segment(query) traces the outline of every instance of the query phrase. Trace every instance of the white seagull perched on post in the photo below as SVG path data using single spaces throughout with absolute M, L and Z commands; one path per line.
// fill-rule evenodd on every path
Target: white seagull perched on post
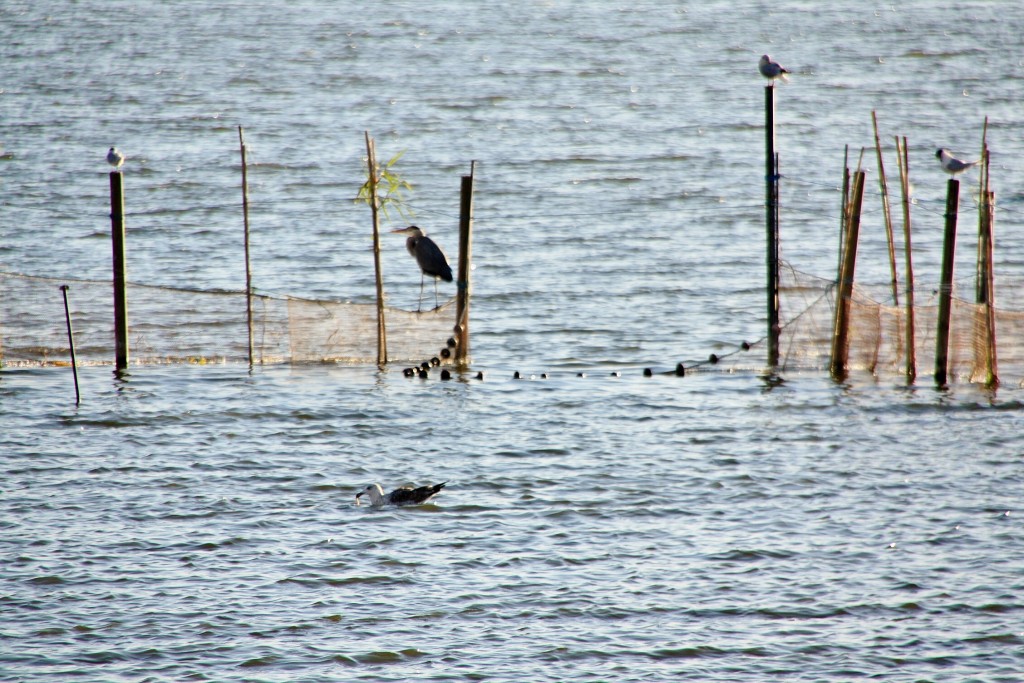
M 939 148 L 936 152 L 936 157 L 940 160 L 943 170 L 953 176 L 963 172 L 978 164 L 979 161 L 966 162 L 955 157 L 945 148 Z
M 115 147 L 110 147 L 106 156 L 107 162 L 116 170 L 120 170 L 120 168 L 123 164 L 125 159 L 124 155 Z
M 415 487 L 406 485 L 385 494 L 379 483 L 370 484 L 363 490 L 356 494 L 356 505 L 359 505 L 359 499 L 364 494 L 368 496 L 372 506 L 377 507 L 388 505 L 403 506 L 423 504 L 443 489 L 447 482 L 438 484 Z
M 779 78 L 784 82 L 788 82 L 788 75 L 790 72 L 784 68 L 778 63 L 772 60 L 769 55 L 765 54 L 760 57 L 759 64 L 759 70 L 761 75 L 773 82 Z

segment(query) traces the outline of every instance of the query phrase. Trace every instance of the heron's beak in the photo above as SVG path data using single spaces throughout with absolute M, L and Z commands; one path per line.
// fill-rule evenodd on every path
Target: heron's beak
M 389 231 L 389 232 L 394 233 L 401 233 L 405 232 L 407 228 L 397 228 Z

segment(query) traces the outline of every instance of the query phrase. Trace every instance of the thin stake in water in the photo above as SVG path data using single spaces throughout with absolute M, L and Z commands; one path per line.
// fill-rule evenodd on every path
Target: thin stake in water
M 73 371 L 74 382 L 76 398 L 76 405 L 80 405 L 80 394 L 77 369 L 77 365 L 72 325 L 69 309 L 68 297 L 67 292 L 70 286 L 61 284 L 60 289 L 62 291 L 70 351 L 71 363 Z

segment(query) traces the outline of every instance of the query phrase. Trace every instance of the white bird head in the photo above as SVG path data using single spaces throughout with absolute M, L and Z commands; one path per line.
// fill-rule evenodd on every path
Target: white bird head
M 371 504 L 375 506 L 382 504 L 384 497 L 384 493 L 382 488 L 378 482 L 367 486 L 361 491 L 356 494 L 356 505 L 359 505 L 359 500 L 361 496 L 365 494 L 369 497 Z

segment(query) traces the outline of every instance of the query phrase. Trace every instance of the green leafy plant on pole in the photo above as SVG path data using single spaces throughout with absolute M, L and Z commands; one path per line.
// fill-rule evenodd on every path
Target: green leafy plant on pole
M 375 177 L 370 177 L 368 166 L 367 173 L 367 181 L 361 186 L 356 199 L 357 203 L 361 201 L 372 206 L 376 194 L 377 207 L 386 218 L 390 218 L 389 213 L 389 208 L 394 208 L 400 216 L 409 219 L 415 214 L 407 204 L 404 192 L 413 190 L 412 185 L 401 176 L 394 168 L 396 164 L 404 154 L 404 150 L 393 157 L 382 166 L 378 164 L 374 167 Z

